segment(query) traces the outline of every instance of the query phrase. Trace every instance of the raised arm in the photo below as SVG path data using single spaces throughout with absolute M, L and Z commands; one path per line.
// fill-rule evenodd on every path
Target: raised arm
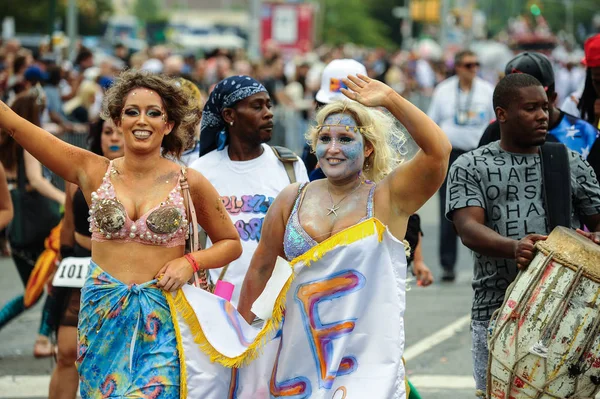
M 88 180 L 84 177 L 89 175 L 93 168 L 106 169 L 106 162 L 104 158 L 85 150 L 69 144 L 59 139 L 18 115 L 4 103 L 0 101 L 0 128 L 6 130 L 25 150 L 55 173 L 66 180 L 87 189 Z
M 396 168 L 382 183 L 389 187 L 391 197 L 395 208 L 402 213 L 409 215 L 416 211 L 439 189 L 446 175 L 451 145 L 443 131 L 424 113 L 385 84 L 362 75 L 357 77 L 351 76 L 344 81 L 352 91 L 343 89 L 343 93 L 350 98 L 370 107 L 384 106 L 405 127 L 420 148 L 414 158 Z
M 12 201 L 8 187 L 4 168 L 0 163 L 0 229 L 4 229 L 8 225 L 12 219 L 14 214 Z
M 298 192 L 299 184 L 293 184 L 286 187 L 277 197 L 269 209 L 265 217 L 262 228 L 261 237 L 257 248 L 253 255 L 250 265 L 242 286 L 238 310 L 243 317 L 250 323 L 254 320 L 254 315 L 251 311 L 251 307 L 254 302 L 262 292 L 273 271 L 278 256 L 285 257 L 283 246 L 284 235 L 285 229 L 293 204 Z

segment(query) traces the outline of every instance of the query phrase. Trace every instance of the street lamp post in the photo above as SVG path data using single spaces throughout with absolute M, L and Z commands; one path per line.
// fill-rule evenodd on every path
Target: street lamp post
M 68 4 L 67 13 L 67 34 L 69 38 L 68 58 L 73 59 L 75 55 L 75 48 L 78 34 L 77 19 L 77 9 L 76 0 L 69 0 Z
M 566 13 L 566 29 L 569 34 L 572 35 L 574 34 L 574 21 L 573 4 L 573 0 L 564 0 L 565 9 Z
M 250 11 L 249 32 L 249 36 L 248 55 L 251 60 L 257 60 L 260 56 L 260 20 L 261 0 L 250 0 Z

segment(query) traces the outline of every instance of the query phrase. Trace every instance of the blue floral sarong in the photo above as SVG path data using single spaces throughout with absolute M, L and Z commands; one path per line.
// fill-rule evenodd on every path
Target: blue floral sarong
M 80 378 L 80 392 L 83 399 L 111 398 L 180 399 L 180 363 L 176 335 L 168 304 L 162 290 L 156 286 L 156 280 L 141 284 L 126 285 L 109 275 L 92 261 L 89 274 L 81 292 L 81 309 L 79 314 L 78 335 L 78 352 L 77 365 Z

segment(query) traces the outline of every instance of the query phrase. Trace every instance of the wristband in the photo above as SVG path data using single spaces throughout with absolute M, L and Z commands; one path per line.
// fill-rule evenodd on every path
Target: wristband
M 199 264 L 198 263 L 192 255 L 188 253 L 184 255 L 184 258 L 189 262 L 192 267 L 193 271 L 196 273 L 200 270 Z

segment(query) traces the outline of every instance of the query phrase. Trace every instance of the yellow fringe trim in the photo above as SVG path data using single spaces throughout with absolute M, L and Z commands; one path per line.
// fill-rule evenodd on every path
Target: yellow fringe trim
M 180 365 L 180 399 L 187 399 L 188 394 L 187 389 L 187 372 L 185 360 L 185 356 L 182 343 L 182 339 L 177 317 L 177 312 L 172 294 L 169 292 L 164 292 L 163 290 L 163 294 L 167 301 L 173 321 L 176 338 L 176 342 L 178 353 Z
M 266 321 L 264 327 L 258 334 L 252 344 L 241 354 L 235 357 L 229 357 L 224 355 L 214 348 L 205 335 L 194 311 L 182 290 L 178 290 L 174 299 L 175 308 L 186 323 L 190 329 L 194 341 L 202 352 L 208 356 L 211 362 L 216 362 L 228 368 L 240 368 L 254 360 L 260 355 L 261 351 L 271 334 L 277 331 L 283 317 L 284 306 L 274 309 L 273 318 Z M 283 290 L 287 291 L 292 281 L 291 277 L 286 283 Z
M 175 298 L 171 298 L 177 311 L 189 327 L 194 340 L 201 351 L 207 355 L 212 362 L 216 362 L 228 368 L 240 368 L 256 359 L 260 354 L 263 347 L 281 326 L 286 305 L 287 292 L 290 288 L 295 277 L 293 272 L 280 292 L 275 302 L 272 317 L 265 321 L 263 328 L 258 334 L 252 344 L 241 354 L 235 357 L 228 357 L 220 353 L 207 339 L 193 309 L 181 289 L 177 291 Z M 325 254 L 339 246 L 346 246 L 377 233 L 378 241 L 382 241 L 386 228 L 377 218 L 371 218 L 356 225 L 350 227 L 335 234 L 291 262 L 292 267 L 300 262 L 304 262 L 308 268 L 313 263 L 321 259 Z
M 376 218 L 370 218 L 360 223 L 343 230 L 333 235 L 308 251 L 304 254 L 294 259 L 290 262 L 292 266 L 300 262 L 304 262 L 307 266 L 321 259 L 328 252 L 340 246 L 346 246 L 375 234 L 377 234 L 379 242 L 383 241 L 383 236 L 387 228 Z

